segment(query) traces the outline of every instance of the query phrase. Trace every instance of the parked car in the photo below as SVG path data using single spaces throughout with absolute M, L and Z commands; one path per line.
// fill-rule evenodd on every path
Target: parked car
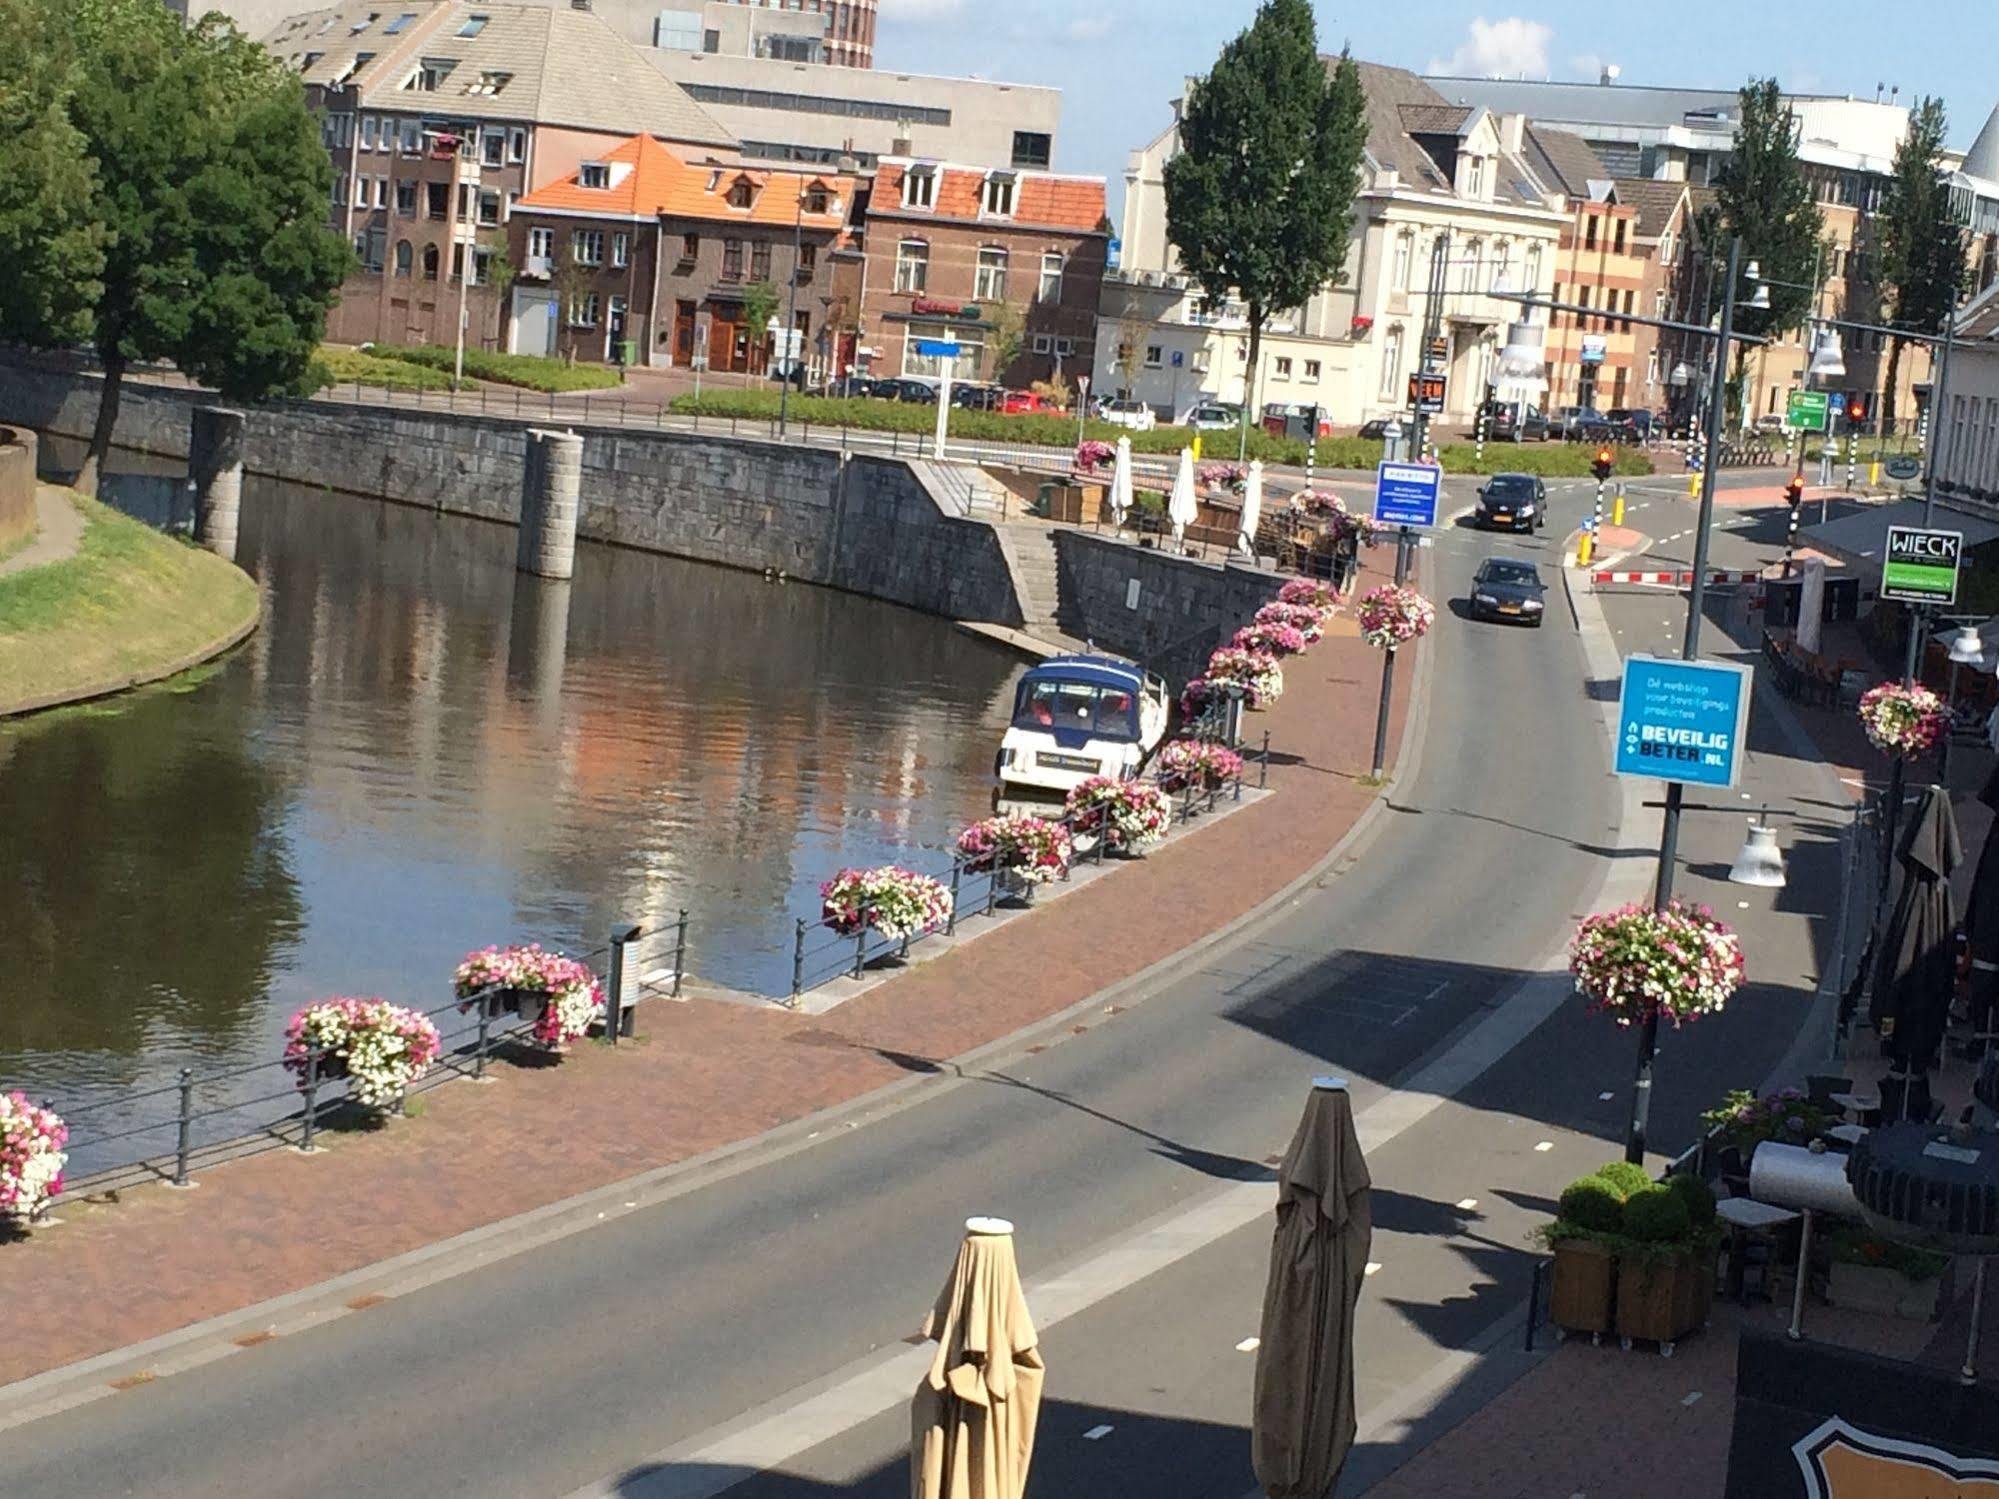
M 1473 618 L 1518 621 L 1540 627 L 1545 613 L 1545 588 L 1534 562 L 1517 559 L 1490 557 L 1481 562 L 1473 577 L 1469 597 L 1469 607 Z
M 872 396 L 875 392 L 876 381 L 868 377 L 855 375 L 844 377 L 830 382 L 818 393 L 831 398 L 862 398 Z
M 1656 429 L 1654 415 L 1650 410 L 1637 408 L 1613 408 L 1605 414 L 1608 420 L 1629 429 L 1633 441 L 1650 442 Z
M 1564 440 L 1575 442 L 1604 443 L 1619 443 L 1628 441 L 1633 436 L 1630 428 L 1612 421 L 1603 413 L 1588 407 L 1566 407 L 1561 409 L 1560 430 Z
M 954 407 L 968 410 L 989 411 L 1001 410 L 1005 392 L 998 386 L 979 383 L 953 384 L 951 403 Z
M 1778 413 L 1766 413 L 1755 417 L 1751 427 L 1756 433 L 1781 434 L 1787 430 L 1785 415 Z
M 1034 391 L 1008 389 L 1000 391 L 998 408 L 1003 414 L 1014 415 L 1052 413 L 1058 409 L 1050 400 Z
M 1391 422 L 1399 421 L 1394 417 L 1372 419 L 1362 424 L 1357 434 L 1362 440 L 1385 440 L 1387 429 Z
M 1218 431 L 1235 430 L 1241 418 L 1238 412 L 1217 404 L 1195 406 L 1188 412 L 1181 425 L 1193 431 Z
M 880 398 L 912 403 L 933 404 L 938 400 L 938 384 L 920 377 L 904 376 L 877 381 L 873 394 Z
M 1130 399 L 1117 399 L 1105 403 L 1102 415 L 1104 421 L 1136 431 L 1151 431 L 1157 424 L 1156 415 L 1150 406 L 1143 402 Z
M 1546 441 L 1550 436 L 1549 418 L 1537 408 L 1523 403 L 1494 401 L 1486 409 L 1488 439 L 1496 441 Z
M 1545 525 L 1546 494 L 1544 482 L 1539 478 L 1525 473 L 1505 472 L 1493 474 L 1478 490 L 1478 507 L 1475 518 L 1481 528 L 1533 532 Z

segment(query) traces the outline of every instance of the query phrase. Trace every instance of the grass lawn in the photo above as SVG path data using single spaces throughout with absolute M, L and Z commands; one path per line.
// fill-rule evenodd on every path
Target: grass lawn
M 312 358 L 320 389 L 333 384 L 352 383 L 395 389 L 448 389 L 451 383 L 450 374 L 404 360 L 387 358 L 356 348 L 334 345 L 322 345 Z
M 235 566 L 191 544 L 159 532 L 94 501 L 70 495 L 88 522 L 76 556 L 0 578 L 0 715 L 55 694 L 114 685 L 151 674 L 212 645 L 254 619 L 260 604 L 255 583 Z
M 573 365 L 544 357 L 468 349 L 464 353 L 464 373 L 469 378 L 548 393 L 558 393 L 619 387 L 624 383 L 621 371 L 614 366 L 582 362 Z M 444 373 L 447 377 L 454 368 L 456 355 L 453 347 L 374 344 L 368 353 L 387 361 L 395 361 Z

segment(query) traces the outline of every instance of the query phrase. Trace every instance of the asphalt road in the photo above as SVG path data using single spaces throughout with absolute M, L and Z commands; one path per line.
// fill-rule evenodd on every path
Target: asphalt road
M 606 1493 L 714 1493 L 738 1476 L 740 1496 L 904 1493 L 905 1416 L 863 1408 L 771 1473 L 716 1469 L 703 1476 L 647 1462 L 911 1333 L 937 1290 L 969 1213 L 1012 1217 L 1029 1285 L 1051 1267 L 1092 1263 L 1101 1282 L 1047 1333 L 1051 1386 L 1031 1491 L 1046 1496 L 1240 1497 L 1251 1485 L 1243 1421 L 1268 1228 L 1262 1221 L 1188 1240 L 1145 1277 L 1126 1280 L 1091 1256 L 1149 1222 L 1193 1223 L 1221 1197 L 1267 1178 L 1316 1072 L 1353 1078 L 1358 1104 L 1407 1102 L 1391 1089 L 1485 1018 L 1570 927 L 1615 849 L 1619 801 L 1576 633 L 1557 583 L 1542 630 L 1472 624 L 1446 608 L 1487 552 L 1535 555 L 1553 582 L 1564 524 L 1540 537 L 1496 540 L 1446 528 L 1426 557 L 1440 611 L 1423 759 L 1367 846 L 1276 917 L 1088 1029 L 829 1130 L 816 1142 L 687 1193 L 332 1322 L 0 1434 L 0 1489 L 52 1499 L 68 1496 L 553 1496 L 602 1481 Z M 1567 1004 L 1457 1097 L 1415 1119 L 1374 1155 L 1378 1263 L 1360 1321 L 1364 1439 L 1349 1487 L 1395 1465 L 1472 1348 L 1513 1337 L 1508 1321 L 1526 1290 L 1530 1231 L 1565 1180 L 1617 1152 L 1629 1038 Z M 1796 1026 L 1765 1010 L 1704 1033 L 1701 1066 L 1662 1067 L 1654 1139 L 1678 1144 L 1719 1086 L 1756 1081 Z M 1560 522 L 1580 515 L 1588 486 L 1554 486 Z

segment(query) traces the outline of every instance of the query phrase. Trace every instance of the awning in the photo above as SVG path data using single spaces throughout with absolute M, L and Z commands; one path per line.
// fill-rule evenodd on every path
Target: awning
M 1904 499 L 1803 529 L 1800 537 L 1806 545 L 1845 560 L 1858 568 L 1878 570 L 1882 562 L 1888 526 L 1923 526 L 1923 504 L 1920 500 Z M 1967 550 L 1999 538 L 1999 521 L 1937 503 L 1931 525 L 1937 529 L 1963 532 Z

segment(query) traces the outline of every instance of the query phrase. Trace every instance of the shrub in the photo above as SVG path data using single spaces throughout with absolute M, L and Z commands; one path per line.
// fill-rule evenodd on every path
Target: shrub
M 622 372 L 612 366 L 590 363 L 569 364 L 550 358 L 467 348 L 464 354 L 464 371 L 467 377 L 551 393 L 620 387 L 623 382 Z M 414 346 L 375 344 L 365 351 L 378 357 L 449 372 L 455 368 L 456 353 L 453 347 L 437 345 Z
M 1621 1227 L 1623 1202 L 1619 1193 L 1600 1177 L 1588 1176 L 1571 1183 L 1560 1195 L 1555 1233 L 1558 1237 L 1565 1227 L 1586 1233 L 1613 1234 Z
M 1692 1222 L 1687 1203 L 1681 1195 L 1664 1186 L 1649 1184 L 1641 1190 L 1633 1192 L 1623 1203 L 1621 1227 L 1624 1236 L 1640 1243 L 1661 1245 L 1685 1242 L 1691 1236 Z
M 1610 1184 L 1622 1201 L 1653 1185 L 1652 1179 L 1642 1166 L 1623 1160 L 1608 1162 L 1594 1174 Z
M 409 390 L 448 389 L 452 381 L 449 373 L 403 360 L 381 356 L 365 350 L 324 344 L 312 355 L 307 380 L 308 392 L 346 383 Z
M 1697 1232 L 1706 1232 L 1715 1222 L 1717 1217 L 1715 1193 L 1700 1176 L 1689 1172 L 1679 1172 L 1667 1179 L 1666 1187 L 1681 1199 L 1687 1210 L 1691 1224 Z
M 1805 1093 L 1792 1087 L 1761 1097 L 1748 1090 L 1731 1090 L 1718 1107 L 1705 1111 L 1701 1117 L 1704 1126 L 1721 1131 L 1721 1140 L 1741 1153 L 1745 1167 L 1758 1144 L 1771 1140 L 1803 1146 L 1838 1119 L 1834 1112 L 1812 1102 Z

